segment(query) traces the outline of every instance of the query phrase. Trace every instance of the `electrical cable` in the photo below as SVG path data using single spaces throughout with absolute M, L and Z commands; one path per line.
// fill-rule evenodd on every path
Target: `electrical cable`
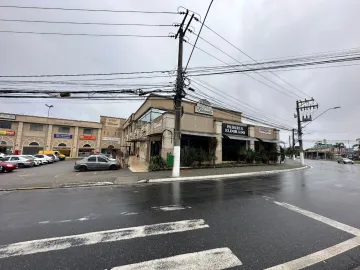
M 198 34 L 193 47 L 188 60 L 185 68 L 184 71 L 185 72 L 187 68 L 193 53 L 199 37 L 202 30 L 203 26 L 208 14 L 210 9 L 213 2 L 213 0 L 211 0 L 211 1 L 208 8 L 203 22 L 202 23 L 201 27 Z M 198 20 L 197 18 L 194 19 Z
M 152 24 L 132 23 L 115 23 L 95 22 L 84 22 L 64 21 L 58 21 L 38 20 L 34 20 L 14 19 L 6 19 L 0 18 L 0 21 L 9 22 L 33 23 L 39 23 L 58 24 L 62 24 L 83 25 L 92 25 L 113 26 L 135 26 L 156 27 L 174 27 L 174 25 L 170 24 Z
M 51 7 L 47 7 L 31 6 L 27 6 L 7 5 L 0 5 L 1 8 L 8 8 L 27 9 L 31 9 L 50 10 L 71 11 L 76 11 L 97 12 L 102 12 L 123 13 L 133 13 L 154 14 L 179 14 L 178 12 L 158 11 L 146 11 L 126 10 L 121 10 L 101 9 L 91 9 L 75 8 L 71 8 Z
M 257 81 L 266 86 L 283 94 L 291 98 L 296 99 L 296 97 L 291 96 L 287 93 L 280 90 L 262 81 L 255 78 L 248 74 L 244 73 L 247 76 Z M 213 55 L 190 43 L 190 42 L 187 41 L 185 42 L 193 46 L 201 51 L 218 60 L 227 65 L 231 66 L 231 65 L 225 62 Z M 221 74 L 223 73 L 218 73 L 214 72 L 216 73 L 209 73 L 206 75 L 215 74 L 213 75 Z M 202 76 L 205 74 L 194 74 L 196 75 L 191 75 L 194 76 Z M 228 72 L 222 72 L 225 74 L 230 72 L 230 71 Z M 236 70 L 237 72 L 241 72 L 240 70 Z M 233 72 L 235 72 L 234 70 Z
M 258 64 L 257 60 L 256 60 L 242 50 L 240 49 L 232 43 L 223 37 L 212 29 L 206 25 L 205 26 L 203 21 L 202 25 L 203 25 L 209 30 L 216 35 L 229 44 L 243 54 Z M 275 73 L 269 70 L 267 70 L 279 79 L 281 80 L 293 88 L 297 90 L 303 94 L 309 97 L 311 97 L 310 96 L 301 90 L 291 84 L 279 76 Z M 196 18 L 195 19 L 196 21 Z
M 224 51 L 213 44 L 201 37 L 199 38 L 211 46 L 215 48 L 224 54 L 231 58 L 235 61 L 239 63 L 243 66 L 247 66 L 248 65 L 244 64 L 225 52 Z M 292 92 L 280 85 L 274 82 L 268 78 L 262 75 L 263 74 L 258 74 L 256 71 L 255 73 L 261 77 L 277 86 L 286 91 L 288 91 L 295 95 L 301 99 L 302 97 L 297 94 Z
M 131 37 L 150 38 L 168 38 L 171 36 L 159 35 L 145 35 L 125 34 L 98 34 L 78 33 L 69 33 L 49 32 L 40 32 L 20 31 L 0 30 L 0 33 L 5 33 L 22 34 L 26 34 L 45 35 L 51 35 L 70 36 L 83 36 L 102 37 Z

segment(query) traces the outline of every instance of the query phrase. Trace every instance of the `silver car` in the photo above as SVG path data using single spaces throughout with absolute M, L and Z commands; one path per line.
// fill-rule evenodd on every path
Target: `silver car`
M 75 164 L 74 169 L 77 170 L 81 171 L 94 170 L 116 170 L 120 168 L 120 163 L 116 160 L 110 160 L 104 157 L 98 156 L 90 156 L 88 157 L 83 159 L 79 161 L 76 161 Z
M 29 167 L 33 167 L 35 163 L 34 164 L 34 160 L 27 158 L 23 156 L 15 155 L 10 155 L 3 158 L 3 161 L 7 161 L 17 163 L 19 169 L 20 168 Z

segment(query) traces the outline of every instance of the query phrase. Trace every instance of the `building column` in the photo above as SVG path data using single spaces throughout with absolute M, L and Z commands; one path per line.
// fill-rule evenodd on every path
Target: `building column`
M 73 140 L 73 145 L 71 151 L 71 157 L 74 158 L 78 157 L 78 142 L 79 132 L 79 128 L 77 127 L 75 127 L 75 130 Z
M 251 125 L 248 125 L 248 135 L 249 137 L 254 138 L 255 136 L 255 127 Z M 255 151 L 255 141 L 251 140 L 250 142 L 249 140 L 248 149 Z
M 48 129 L 47 132 L 47 137 L 45 139 L 45 148 L 43 149 L 47 150 L 52 149 L 51 144 L 51 140 L 53 135 L 52 134 L 53 125 L 48 125 L 47 128 Z
M 165 116 L 167 117 L 163 117 L 163 125 L 162 140 L 161 155 L 166 161 L 167 159 L 167 155 L 168 153 L 173 154 L 174 142 L 174 135 L 175 119 L 175 115 L 171 115 L 169 114 Z
M 18 122 L 18 127 L 16 133 L 15 145 L 12 147 L 14 147 L 13 152 L 15 152 L 15 150 L 22 150 L 21 142 L 22 140 L 23 124 L 23 122 Z
M 222 163 L 222 122 L 218 121 L 215 121 L 214 124 L 214 132 L 216 135 L 216 140 L 217 142 L 215 151 L 216 159 L 215 163 L 217 164 Z M 213 139 L 212 137 L 211 139 Z
M 101 129 L 98 129 L 97 140 L 95 151 L 96 152 L 101 152 L 101 147 L 100 149 L 101 141 Z

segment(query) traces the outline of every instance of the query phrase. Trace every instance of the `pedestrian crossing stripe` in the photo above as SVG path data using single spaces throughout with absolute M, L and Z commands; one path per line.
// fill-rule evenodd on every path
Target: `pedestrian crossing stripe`
M 186 220 L 148 225 L 103 231 L 93 232 L 69 236 L 58 237 L 43 239 L 21 242 L 0 246 L 0 259 L 9 257 L 25 255 L 66 249 L 74 247 L 110 242 L 126 240 L 136 238 L 174 233 L 194 230 L 208 228 L 208 226 L 203 219 L 194 219 L 192 220 Z
M 229 248 L 219 248 L 197 252 L 178 255 L 170 257 L 137 263 L 128 265 L 120 266 L 112 268 L 112 270 L 145 270 L 154 269 L 189 270 L 217 270 L 224 269 L 232 267 L 241 266 L 242 262 L 235 256 Z

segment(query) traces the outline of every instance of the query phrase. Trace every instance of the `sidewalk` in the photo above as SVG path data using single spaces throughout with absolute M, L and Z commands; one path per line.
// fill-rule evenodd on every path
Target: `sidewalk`
M 132 172 L 128 169 L 121 169 L 117 171 L 106 171 L 78 173 L 79 172 L 70 172 L 61 176 L 56 178 L 47 176 L 37 176 L 19 179 L 9 179 L 9 181 L 0 181 L 0 191 L 13 190 L 27 190 L 38 189 L 61 188 L 96 186 L 118 185 L 137 184 L 143 182 L 158 182 L 180 180 L 180 181 L 189 180 L 198 180 L 192 178 L 206 179 L 234 177 L 246 176 L 258 173 L 276 173 L 289 170 L 298 169 L 302 167 L 298 161 L 286 160 L 286 163 L 278 165 L 270 165 L 248 166 L 238 167 L 216 168 L 197 169 L 181 170 L 180 178 L 171 178 L 172 170 L 153 172 Z M 16 173 L 9 176 L 16 176 Z

